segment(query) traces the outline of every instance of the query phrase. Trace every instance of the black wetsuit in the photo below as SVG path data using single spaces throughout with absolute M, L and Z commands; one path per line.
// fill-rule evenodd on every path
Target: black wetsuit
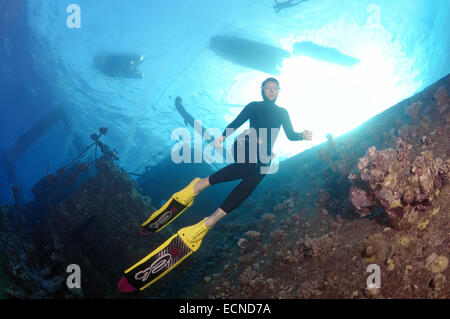
M 216 172 L 209 177 L 209 182 L 211 185 L 235 180 L 243 178 L 242 180 L 224 201 L 220 207 L 225 213 L 230 213 L 244 201 L 252 192 L 265 176 L 261 171 L 261 166 L 270 166 L 270 162 L 267 157 L 272 156 L 272 147 L 278 135 L 279 130 L 282 125 L 289 140 L 295 141 L 302 140 L 302 133 L 298 133 L 293 130 L 289 115 L 286 109 L 280 107 L 265 97 L 264 92 L 261 92 L 265 101 L 257 102 L 252 102 L 245 107 L 233 122 L 228 125 L 227 128 L 237 129 L 248 120 L 250 121 L 250 128 L 254 128 L 262 144 L 257 144 L 257 154 L 250 154 L 250 138 L 246 137 L 236 139 L 233 145 L 233 154 L 235 163 L 231 164 Z M 239 142 L 245 144 L 245 161 L 242 163 L 238 162 L 236 149 Z M 259 134 L 261 128 L 267 129 L 267 139 Z M 263 158 L 260 155 L 259 149 L 264 145 L 267 152 L 262 152 Z M 272 136 L 270 135 L 271 129 L 277 129 Z M 226 128 L 222 134 L 226 137 Z

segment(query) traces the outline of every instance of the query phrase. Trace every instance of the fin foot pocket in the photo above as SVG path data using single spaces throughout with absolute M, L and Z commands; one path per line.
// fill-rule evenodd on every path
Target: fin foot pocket
M 194 251 L 198 250 L 204 237 L 210 229 L 205 225 L 206 217 L 202 221 L 192 226 L 187 227 L 180 229 L 177 233 L 187 246 Z
M 182 190 L 174 194 L 172 197 L 173 198 L 182 204 L 190 207 L 193 203 L 194 199 L 198 194 L 199 193 L 195 193 L 195 184 L 201 179 L 199 178 L 195 178 L 195 179 L 191 181 L 191 183 Z

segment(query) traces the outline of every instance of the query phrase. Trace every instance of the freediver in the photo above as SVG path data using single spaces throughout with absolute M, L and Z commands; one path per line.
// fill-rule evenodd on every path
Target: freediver
M 273 7 L 276 13 L 277 13 L 282 9 L 283 9 L 295 6 L 303 2 L 308 1 L 306 0 L 300 0 L 296 1 L 292 0 L 288 0 L 281 2 L 277 1 L 279 0 L 274 0 L 274 5 Z
M 249 120 L 250 127 L 238 136 L 232 145 L 233 163 L 204 178 L 194 178 L 187 187 L 176 193 L 158 210 L 151 215 L 141 226 L 141 233 L 145 235 L 160 231 L 192 205 L 196 196 L 209 186 L 230 181 L 241 180 L 215 212 L 194 225 L 182 228 L 147 256 L 125 271 L 117 286 L 120 292 L 127 293 L 138 289 L 142 290 L 158 280 L 174 268 L 191 254 L 198 250 L 205 235 L 220 220 L 229 214 L 247 199 L 256 187 L 263 179 L 275 155 L 271 150 L 282 125 L 288 139 L 292 141 L 312 140 L 312 132 L 307 130 L 300 133 L 294 131 L 287 110 L 275 104 L 279 91 L 279 82 L 274 78 L 268 78 L 262 83 L 261 90 L 263 101 L 249 103 L 214 141 L 216 147 L 223 148 L 223 144 L 230 132 L 237 129 Z M 260 153 L 260 149 L 266 150 Z
M 232 152 L 234 159 L 233 163 L 204 178 L 196 178 L 186 187 L 172 196 L 181 204 L 191 206 L 195 196 L 211 185 L 242 179 L 215 212 L 194 226 L 199 232 L 205 232 L 210 229 L 220 220 L 235 209 L 248 198 L 255 188 L 263 179 L 265 175 L 262 168 L 268 168 L 274 156 L 272 149 L 281 125 L 290 141 L 312 140 L 312 132 L 307 130 L 300 133 L 294 131 L 289 115 L 287 110 L 275 104 L 280 88 L 277 79 L 269 77 L 262 83 L 261 90 L 263 101 L 249 103 L 231 123 L 226 127 L 221 136 L 217 137 L 214 142 L 216 147 L 223 148 L 223 143 L 227 137 L 227 129 L 236 130 L 249 119 L 251 129 L 256 133 L 256 147 L 250 149 L 251 138 L 248 134 L 250 130 L 246 130 L 236 138 L 232 147 Z M 165 206 L 155 213 L 142 225 L 141 231 L 145 234 L 154 231 L 151 225 L 156 223 L 158 230 L 165 223 L 164 228 L 170 221 L 166 220 L 158 222 L 158 215 L 164 212 Z M 238 155 L 237 149 L 244 150 L 244 162 Z M 267 135 L 260 137 L 260 129 L 266 129 Z M 263 146 L 267 156 L 261 156 L 259 150 Z M 276 135 L 271 137 L 271 129 L 276 129 Z

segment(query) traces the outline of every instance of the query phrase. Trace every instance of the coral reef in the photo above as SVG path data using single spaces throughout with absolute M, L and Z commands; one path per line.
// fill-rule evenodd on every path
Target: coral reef
M 436 101 L 436 106 L 439 113 L 443 113 L 448 110 L 448 109 L 450 105 L 450 98 L 448 94 L 448 87 L 444 86 L 440 86 L 437 90 L 434 96 L 434 98 Z
M 411 162 L 407 159 L 413 145 L 404 143 L 399 137 L 396 149 L 388 149 L 378 152 L 375 147 L 370 147 L 365 157 L 360 159 L 358 166 L 360 173 L 360 180 L 367 183 L 369 191 L 363 190 L 356 187 L 351 187 L 351 196 L 352 202 L 359 211 L 361 216 L 369 215 L 371 206 L 380 205 L 394 226 L 409 227 L 417 220 L 420 213 L 433 205 L 436 197 L 447 183 L 450 172 L 450 158 L 445 162 L 440 158 L 433 159 L 433 152 L 429 150 L 424 151 Z M 354 182 L 358 183 L 358 178 L 354 178 Z
M 198 292 L 198 296 L 212 298 L 348 298 L 352 299 L 407 298 L 449 298 L 449 265 L 450 225 L 449 145 L 448 86 L 450 75 L 439 82 L 373 119 L 353 134 L 337 139 L 331 139 L 311 156 L 306 152 L 280 166 L 279 174 L 266 179 L 271 181 L 263 184 L 253 197 L 263 205 L 254 208 L 261 212 L 259 219 L 240 226 L 242 230 L 239 259 L 227 260 L 227 273 L 219 273 L 206 283 L 206 287 Z M 367 286 L 369 265 L 378 265 L 381 273 L 381 288 Z M 258 232 L 257 240 L 250 246 L 250 237 L 244 234 L 250 230 Z M 316 155 L 322 162 L 312 162 Z M 275 182 L 277 189 L 270 189 Z
M 449 129 L 450 125 L 448 90 L 450 75 L 430 87 L 373 118 L 353 132 L 335 139 L 328 137 L 328 142 L 283 162 L 277 174 L 266 177 L 252 195 L 252 200 L 239 208 L 210 231 L 199 252 L 185 261 L 182 266 L 142 293 L 131 294 L 131 298 L 154 296 L 161 298 L 306 298 L 354 298 L 358 299 L 399 298 L 449 298 L 449 283 L 450 269 L 448 265 L 450 241 Z M 125 269 L 166 239 L 168 234 L 155 234 L 151 239 L 139 236 L 139 225 L 154 209 L 148 197 L 143 196 L 138 186 L 125 171 L 114 163 L 116 154 L 104 149 L 103 157 L 95 160 L 96 173 L 64 199 L 53 202 L 48 213 L 42 216 L 38 228 L 32 229 L 25 227 L 22 216 L 15 207 L 0 208 L 0 297 L 12 298 L 129 298 L 118 293 L 115 285 Z M 64 282 L 67 264 L 80 264 L 83 278 L 82 290 L 66 289 Z M 377 265 L 381 274 L 381 288 L 367 285 L 369 266 Z M 78 162 L 77 171 L 81 175 L 87 168 Z M 182 218 L 184 224 L 189 223 L 189 213 Z M 93 136 L 94 142 L 106 132 L 99 131 L 100 135 Z M 175 226 L 169 225 L 166 230 L 173 232 Z M 59 172 L 66 176 L 68 170 Z

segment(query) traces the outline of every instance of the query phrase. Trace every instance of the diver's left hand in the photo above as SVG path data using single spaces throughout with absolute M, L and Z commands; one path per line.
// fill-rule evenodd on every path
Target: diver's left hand
M 306 130 L 302 132 L 302 136 L 303 140 L 313 141 L 312 140 L 312 131 L 311 131 Z

